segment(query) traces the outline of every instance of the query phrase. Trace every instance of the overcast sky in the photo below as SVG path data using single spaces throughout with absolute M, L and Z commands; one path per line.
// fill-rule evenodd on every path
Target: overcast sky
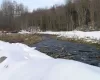
M 44 8 L 47 7 L 48 8 L 53 5 L 58 4 L 63 4 L 65 0 L 14 0 L 15 1 L 19 2 L 17 3 L 22 3 L 29 8 L 30 12 L 31 11 L 34 9 L 40 8 Z M 0 0 L 0 2 L 1 4 L 3 0 Z M 12 0 L 12 1 L 13 1 L 13 0 Z

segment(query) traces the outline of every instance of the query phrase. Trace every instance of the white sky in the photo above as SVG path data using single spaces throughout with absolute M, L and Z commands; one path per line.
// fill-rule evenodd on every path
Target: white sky
M 56 4 L 62 4 L 66 1 L 64 0 L 11 0 L 13 1 L 17 1 L 18 3 L 22 3 L 29 8 L 30 12 L 31 11 L 34 9 L 40 8 L 44 8 L 47 7 L 48 8 Z M 3 0 L 0 0 L 0 2 L 1 4 Z

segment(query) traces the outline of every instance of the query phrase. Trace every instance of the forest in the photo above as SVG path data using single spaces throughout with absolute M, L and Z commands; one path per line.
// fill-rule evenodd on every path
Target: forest
M 27 7 L 22 4 L 19 4 L 15 1 L 4 0 L 2 4 L 1 3 L 0 12 L 0 30 L 7 31 L 18 31 L 23 29 L 28 30 L 35 29 L 33 28 L 38 28 L 43 31 L 51 30 L 54 31 L 69 31 L 77 29 L 78 30 L 87 31 L 100 30 L 100 0 L 76 0 L 73 2 L 70 0 L 69 0 L 63 5 L 55 5 L 48 9 L 46 8 L 40 8 L 31 12 L 29 12 Z M 33 4 L 34 6 L 34 3 Z

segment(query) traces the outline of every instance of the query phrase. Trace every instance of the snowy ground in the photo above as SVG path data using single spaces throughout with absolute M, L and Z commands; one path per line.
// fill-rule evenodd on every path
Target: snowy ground
M 17 32 L 20 34 L 31 34 L 31 32 L 24 30 L 19 31 L 21 32 Z
M 96 43 L 100 43 L 100 31 L 84 32 L 82 31 L 67 31 L 63 32 L 65 31 L 57 32 L 48 31 L 46 32 L 38 32 L 41 34 L 49 34 L 58 35 L 58 37 L 70 38 L 77 39 L 75 40 L 79 39 L 90 42 Z
M 0 68 L 0 80 L 100 80 L 100 69 L 99 67 L 91 66 L 90 65 L 75 61 L 71 60 L 57 59 L 52 58 L 36 50 L 34 49 L 36 48 L 29 47 L 23 44 L 17 43 L 9 43 L 0 41 L 0 61 L 1 59 Z M 3 56 L 8 57 L 4 60 L 2 60 L 2 57 L 5 57 Z

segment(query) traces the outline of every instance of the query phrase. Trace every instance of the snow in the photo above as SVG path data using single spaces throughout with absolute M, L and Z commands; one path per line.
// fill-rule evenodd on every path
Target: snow
M 35 47 L 28 47 L 27 45 L 19 43 L 11 43 L 0 41 L 0 58 L 6 55 L 7 59 L 0 63 L 0 80 L 100 80 L 100 68 L 98 67 L 93 66 L 79 62 L 71 60 L 59 59 L 55 59 L 46 55 L 45 54 L 40 52 L 35 49 Z
M 45 32 L 38 32 L 41 34 L 47 34 L 58 35 L 58 37 L 71 38 L 76 39 L 80 39 L 90 42 L 90 41 L 94 43 L 100 43 L 100 31 L 93 31 L 89 32 L 77 31 L 63 31 L 57 32 L 47 31 Z
M 22 34 L 30 34 L 32 33 L 25 30 L 21 30 L 21 31 L 17 33 Z

